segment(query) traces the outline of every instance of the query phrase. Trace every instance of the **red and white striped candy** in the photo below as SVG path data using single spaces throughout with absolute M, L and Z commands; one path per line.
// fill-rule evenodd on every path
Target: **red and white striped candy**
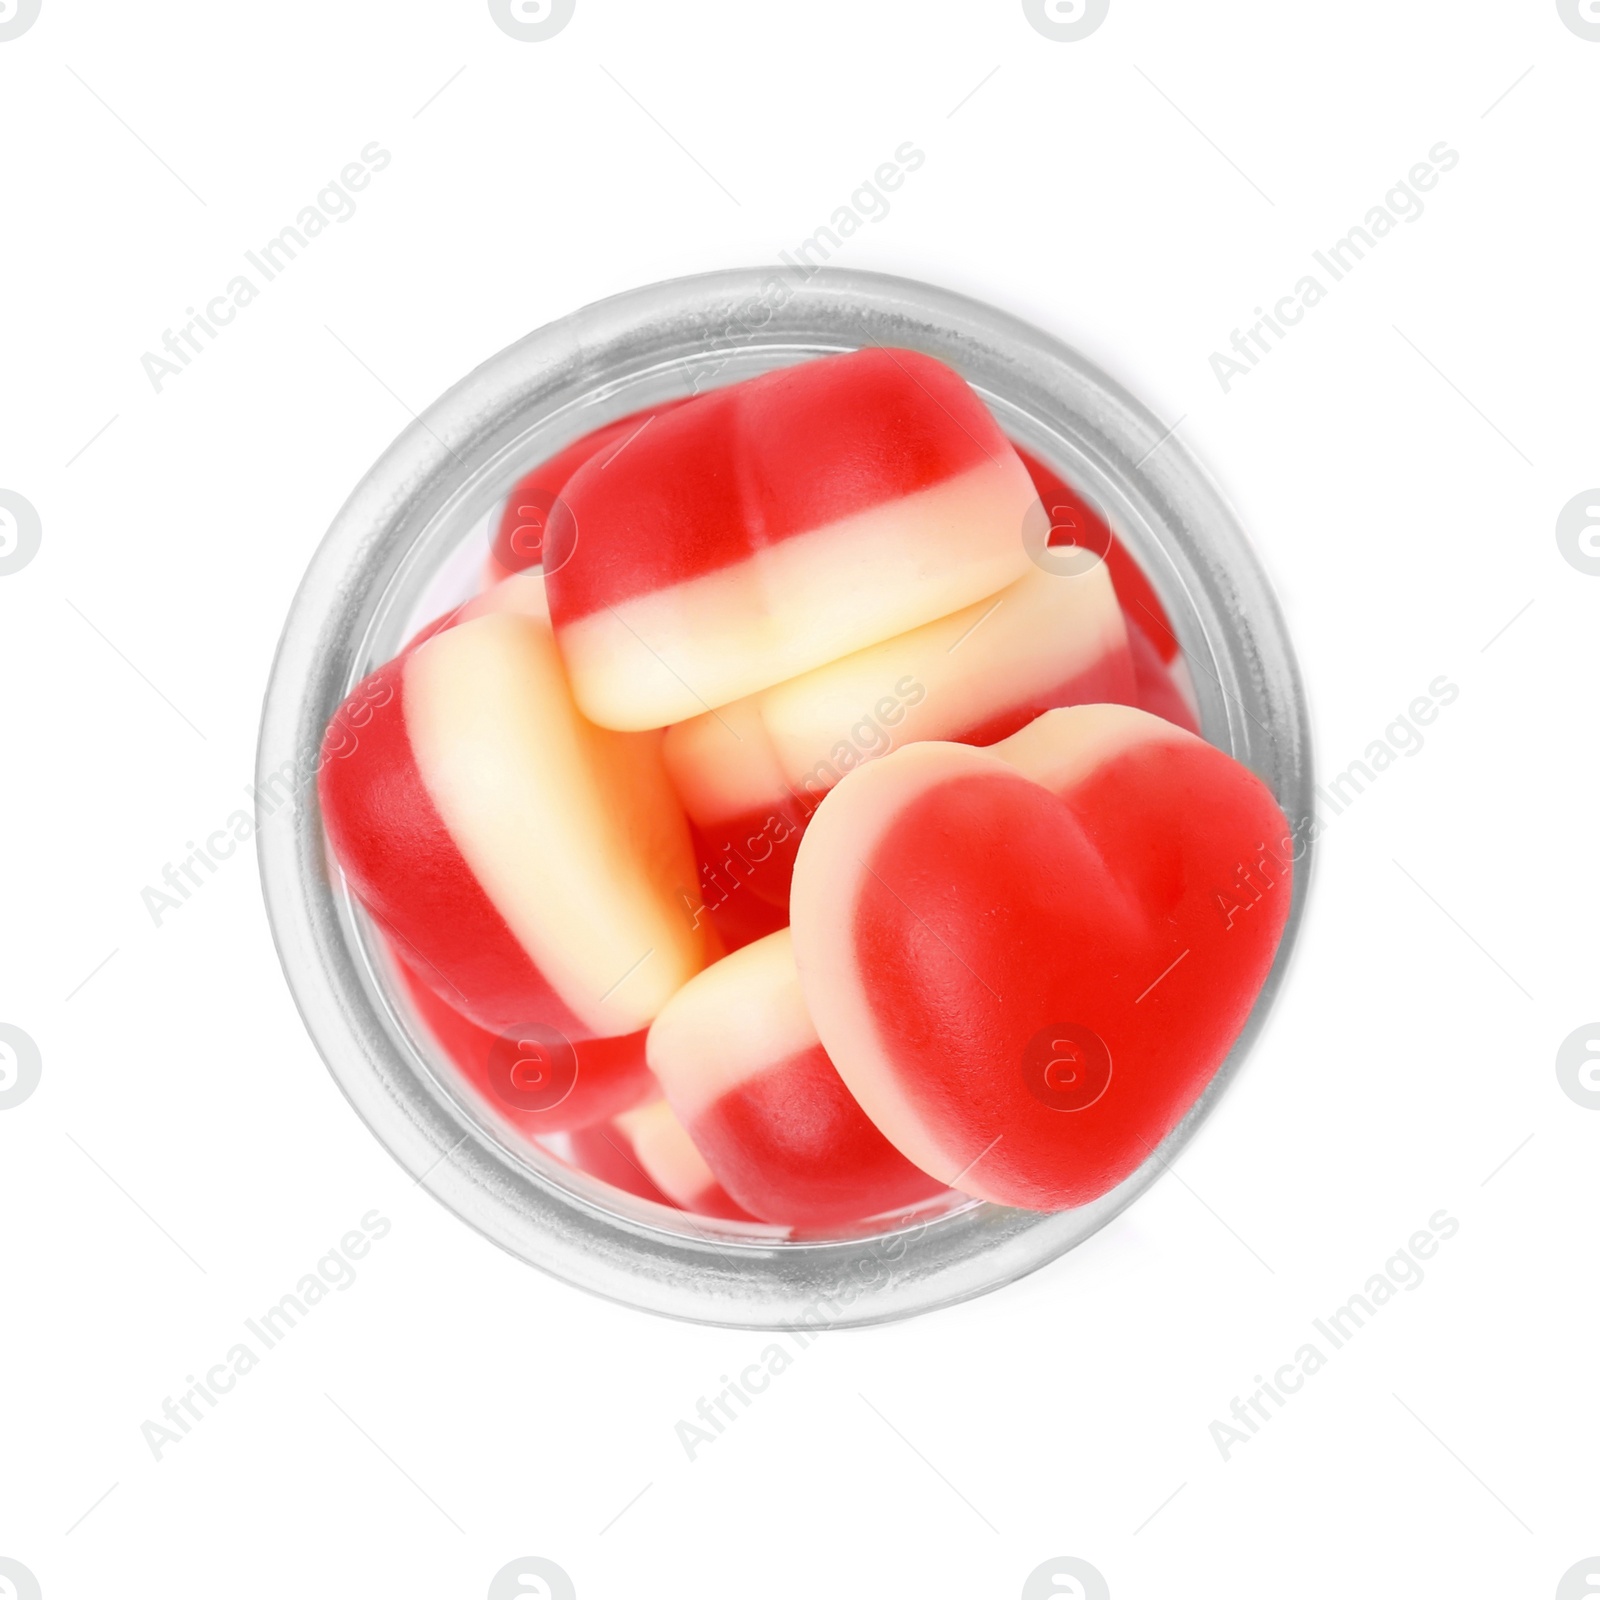
M 540 1023 L 571 1039 L 624 1036 L 643 1027 L 706 959 L 706 937 L 693 918 L 696 871 L 685 819 L 661 765 L 659 736 L 620 735 L 587 723 L 573 704 L 549 628 L 536 618 L 513 610 L 480 615 L 439 632 L 365 680 L 352 696 L 363 716 L 352 743 L 348 720 L 335 717 L 318 787 L 330 845 L 353 890 L 425 980 L 478 1023 L 496 1031 Z
M 725 905 L 757 917 L 749 901 L 786 909 L 794 859 L 811 807 L 792 793 L 762 715 L 762 695 L 754 695 L 667 728 L 662 751 L 672 783 L 690 819 L 702 865 L 702 894 L 714 914 Z
M 647 1066 L 644 1031 L 623 1038 L 570 1041 L 538 1024 L 497 1033 L 483 1028 L 451 1006 L 397 958 L 404 987 L 427 1030 L 464 1079 L 496 1113 L 524 1133 L 533 1136 L 585 1128 L 605 1121 L 657 1095 L 659 1089 Z
M 785 904 L 795 852 L 809 813 L 846 772 L 908 743 L 936 738 L 986 746 L 1012 733 L 1049 708 L 1096 702 L 1133 703 L 1136 681 L 1128 636 L 1106 565 L 1099 561 L 1080 573 L 1034 570 L 988 599 L 668 730 L 664 753 L 674 785 L 700 835 L 747 867 L 753 893 Z
M 637 432 L 662 413 L 682 404 L 683 400 L 670 400 L 634 413 L 585 434 L 522 476 L 509 494 L 497 522 L 485 568 L 485 582 L 490 585 L 533 566 L 558 565 L 570 555 L 576 530 L 560 492 L 576 470 L 592 457 L 603 456 L 626 445 Z
M 674 1205 L 694 1214 L 727 1220 L 754 1220 L 723 1188 L 666 1100 L 657 1099 L 617 1117 L 616 1123 L 629 1142 L 640 1167 Z
M 803 1227 L 845 1223 L 915 1204 L 943 1187 L 906 1161 L 872 1125 L 835 1071 L 806 1012 L 787 929 L 760 940 L 708 967 L 673 998 L 654 1022 L 647 1039 L 648 1060 L 674 1110 L 725 1189 L 746 1211 L 767 1222 Z
M 1287 825 L 1266 787 L 1241 764 L 1172 724 L 1131 707 L 1094 706 L 1052 711 L 989 751 L 940 742 L 910 746 L 847 776 L 816 812 L 800 850 L 792 889 L 793 941 L 807 1008 L 840 1075 L 877 1127 L 915 1164 L 960 1190 L 1006 1204 L 1048 1210 L 1090 1202 L 1128 1176 L 1192 1106 L 1237 1038 L 1270 967 L 1289 907 L 1292 877 Z M 1242 876 L 1267 883 L 1254 900 Z
M 1132 703 L 1198 734 L 1199 724 L 1192 687 L 1171 622 L 1152 584 L 1093 504 L 1036 457 L 1019 447 L 1019 453 L 1031 476 L 1049 520 L 1048 547 L 1053 550 L 1070 544 L 1102 554 L 1124 616 L 1136 683 Z
M 669 1207 L 675 1205 L 647 1173 L 638 1159 L 632 1141 L 618 1124 L 610 1121 L 575 1130 L 569 1134 L 570 1162 L 580 1170 L 629 1194 Z
M 1027 569 L 1021 529 L 1037 498 L 1025 468 L 973 390 L 944 364 L 912 351 L 872 349 L 802 363 L 701 397 L 655 419 L 627 447 L 579 467 L 561 492 L 578 530 L 571 556 L 549 574 L 552 617 L 579 704 L 597 722 L 626 730 L 662 726 L 723 704 L 991 595 Z
M 1095 506 L 1081 493 L 1030 452 L 1018 446 L 1018 452 L 1033 481 L 1048 520 L 1048 548 L 1074 546 L 1101 554 L 1109 571 L 1120 604 L 1130 624 L 1143 630 L 1163 662 L 1172 663 L 1180 653 L 1177 639 L 1166 612 L 1152 584 Z

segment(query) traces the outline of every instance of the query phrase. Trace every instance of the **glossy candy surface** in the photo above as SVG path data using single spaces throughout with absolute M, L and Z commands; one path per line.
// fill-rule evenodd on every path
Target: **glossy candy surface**
M 786 904 L 789 876 L 803 827 L 820 800 L 845 773 L 904 744 L 933 738 L 985 745 L 1007 736 L 1049 708 L 1095 702 L 1133 703 L 1136 677 L 1123 619 L 1105 566 L 1098 561 L 1080 574 L 1033 570 L 990 598 L 668 730 L 664 750 L 670 776 L 696 828 L 720 849 L 748 865 L 751 890 L 776 904 Z
M 1018 452 L 1035 486 L 1048 521 L 1048 546 L 1053 549 L 1073 545 L 1102 555 L 1122 607 L 1131 625 L 1137 625 L 1152 642 L 1161 661 L 1171 664 L 1180 653 L 1175 632 L 1154 587 L 1091 501 L 1032 453 L 1019 447 Z
M 672 399 L 631 414 L 585 434 L 522 476 L 510 492 L 497 520 L 485 571 L 485 582 L 492 585 L 509 576 L 539 565 L 557 566 L 571 555 L 577 527 L 560 493 L 574 473 L 592 457 L 602 459 L 628 445 L 636 434 L 656 417 L 684 402 Z
M 572 1163 L 589 1175 L 637 1197 L 667 1206 L 675 1205 L 647 1173 L 638 1158 L 631 1140 L 621 1126 L 614 1122 L 605 1122 L 576 1130 L 568 1135 Z
M 1052 711 L 989 751 L 938 742 L 911 746 L 847 776 L 817 811 L 799 851 L 792 904 L 794 947 L 809 1014 L 841 1077 L 880 1130 L 915 1164 L 962 1191 L 1005 1204 L 1045 1210 L 1087 1203 L 1128 1176 L 1192 1106 L 1240 1031 L 1268 971 L 1289 909 L 1292 869 L 1287 824 L 1263 784 L 1229 757 L 1171 724 L 1132 708 L 1098 706 Z
M 405 989 L 430 1034 L 466 1080 L 494 1110 L 523 1133 L 535 1136 L 584 1128 L 601 1123 L 654 1097 L 658 1089 L 647 1064 L 643 1031 L 623 1038 L 570 1041 L 541 1025 L 498 1033 L 483 1028 L 448 1004 L 400 960 L 396 960 Z
M 823 1050 L 802 998 L 787 929 L 754 943 L 707 968 L 671 1000 L 649 1030 L 647 1059 L 678 1117 L 724 1187 L 745 1210 L 768 1222 L 809 1228 L 847 1222 L 910 1206 L 938 1192 L 942 1186 L 907 1162 L 878 1132 L 853 1099 Z
M 657 418 L 624 450 L 580 466 L 561 491 L 578 530 L 572 552 L 548 577 L 553 621 L 578 702 L 593 720 L 621 729 L 663 726 L 721 705 L 991 595 L 1028 567 L 1020 530 L 1037 497 L 1023 464 L 973 391 L 948 366 L 912 351 L 871 349 L 804 362 L 697 398 Z
M 639 1165 L 671 1203 L 690 1213 L 727 1220 L 752 1220 L 750 1216 L 723 1188 L 666 1100 L 657 1099 L 619 1116 L 616 1123 L 628 1140 Z
M 354 891 L 418 973 L 458 1008 L 492 1031 L 541 1023 L 570 1039 L 624 1035 L 641 1029 L 706 958 L 706 935 L 691 916 L 696 872 L 685 819 L 665 777 L 657 736 L 622 736 L 587 723 L 573 705 L 548 627 L 537 618 L 514 610 L 479 615 L 444 629 L 365 680 L 352 695 L 366 720 L 320 768 L 319 790 L 328 837 Z
M 910 351 L 875 349 L 819 359 L 620 419 L 577 440 L 518 480 L 499 517 L 481 594 L 432 621 L 352 693 L 329 727 L 318 784 L 330 845 L 349 883 L 394 946 L 418 1015 L 470 1088 L 515 1125 L 606 1182 L 662 1204 L 805 1234 L 914 1208 L 947 1188 L 1041 1211 L 1087 1203 L 1126 1178 L 1193 1105 L 1239 1033 L 1269 968 L 1289 909 L 1293 847 L 1271 795 L 1247 771 L 1198 738 L 1193 685 L 1157 592 L 1087 496 L 1006 439 L 978 397 L 950 367 Z

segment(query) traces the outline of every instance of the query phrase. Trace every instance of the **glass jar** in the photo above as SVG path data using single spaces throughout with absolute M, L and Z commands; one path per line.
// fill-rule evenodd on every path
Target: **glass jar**
M 1149 1186 L 1223 1096 L 1258 1034 L 1290 959 L 1310 875 L 1310 839 L 1298 826 L 1292 911 L 1275 964 L 1240 1040 L 1197 1104 L 1137 1171 L 1094 1204 L 1050 1215 L 951 1197 L 886 1222 L 800 1240 L 777 1228 L 689 1217 L 620 1193 L 512 1133 L 468 1094 L 413 1015 L 378 943 L 326 853 L 314 781 L 324 726 L 356 681 L 397 652 L 413 627 L 469 594 L 478 581 L 497 510 L 521 472 L 583 434 L 638 409 L 818 355 L 872 345 L 919 349 L 950 364 L 980 392 L 1006 432 L 1095 502 L 1150 580 L 1167 611 L 1191 676 L 1205 737 L 1259 773 L 1293 824 L 1311 815 L 1308 718 L 1297 668 L 1277 603 L 1227 504 L 1183 447 L 1142 404 L 1069 347 L 993 307 L 919 282 L 853 271 L 750 268 L 649 285 L 583 309 L 533 333 L 474 370 L 405 430 L 349 497 L 310 564 L 286 623 L 265 701 L 258 757 L 260 863 L 269 917 L 288 981 L 313 1039 L 348 1099 L 402 1166 L 454 1212 L 513 1254 L 583 1288 L 650 1311 L 711 1323 L 762 1328 L 859 1325 L 902 1318 L 990 1290 L 1040 1267 L 1096 1232 Z

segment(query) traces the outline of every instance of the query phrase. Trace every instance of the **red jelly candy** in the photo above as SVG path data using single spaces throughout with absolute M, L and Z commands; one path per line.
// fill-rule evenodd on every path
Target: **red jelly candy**
M 658 1089 L 646 1062 L 644 1032 L 617 1039 L 567 1040 L 553 1029 L 538 1023 L 497 1033 L 484 1029 L 450 1006 L 402 962 L 397 962 L 407 992 L 429 1032 L 471 1086 L 506 1120 L 529 1136 L 568 1131 L 604 1122 L 654 1096 Z
M 588 432 L 525 474 L 512 489 L 497 521 L 484 577 L 490 584 L 534 566 L 558 567 L 571 555 L 576 536 L 575 522 L 560 494 L 570 477 L 592 457 L 604 457 L 628 445 L 654 418 L 684 402 L 671 399 Z
M 1048 708 L 1095 702 L 1133 703 L 1137 687 L 1127 632 L 1106 568 L 1098 561 L 1079 572 L 1035 570 L 977 604 L 668 729 L 664 754 L 675 786 L 698 830 L 753 867 L 748 880 L 755 894 L 786 906 L 795 850 L 809 814 L 845 773 L 902 745 L 935 738 L 987 745 L 1016 731 Z
M 1178 642 L 1165 610 L 1148 578 L 1089 501 L 1037 457 L 1019 447 L 1018 453 L 1027 468 L 1049 520 L 1049 548 L 1072 545 L 1102 553 L 1123 610 L 1147 635 L 1163 662 L 1170 663 L 1180 655 Z
M 794 947 L 809 1013 L 839 1073 L 876 1126 L 914 1163 L 953 1187 L 1003 1204 L 1048 1210 L 1091 1202 L 1128 1176 L 1195 1102 L 1237 1038 L 1270 967 L 1290 905 L 1291 873 L 1286 823 L 1266 787 L 1239 763 L 1176 726 L 1133 708 L 1098 706 L 1052 711 L 990 751 L 937 742 L 911 746 L 846 777 L 815 814 L 798 856 L 792 904 Z
M 549 572 L 551 612 L 579 705 L 596 722 L 626 730 L 662 726 L 731 701 L 990 595 L 1028 569 L 1021 529 L 1038 501 L 1024 466 L 973 390 L 943 363 L 911 351 L 872 349 L 802 363 L 702 396 L 658 418 L 624 449 L 581 466 L 561 491 L 577 531 L 571 554 Z
M 728 1195 L 665 1100 L 657 1099 L 622 1115 L 617 1122 L 631 1146 L 637 1160 L 650 1179 L 678 1207 L 694 1214 L 727 1220 L 753 1221 L 749 1213 Z
M 670 1208 L 675 1204 L 650 1177 L 638 1159 L 631 1141 L 619 1125 L 611 1122 L 576 1130 L 569 1134 L 572 1164 L 588 1174 L 625 1192 Z
M 843 1223 L 910 1206 L 940 1191 L 941 1185 L 913 1166 L 882 1137 L 853 1099 L 823 1050 L 802 999 L 788 931 L 783 930 L 709 966 L 670 1001 L 649 1030 L 648 1060 L 674 1110 L 723 1186 L 746 1211 L 767 1222 L 807 1228 Z
M 707 958 L 706 934 L 692 916 L 696 871 L 687 825 L 661 764 L 659 736 L 620 735 L 588 724 L 573 705 L 548 626 L 514 608 L 477 616 L 445 629 L 366 679 L 350 698 L 360 713 L 335 717 L 318 781 L 327 838 L 353 889 L 414 969 L 455 1006 L 492 1031 L 543 1023 L 568 1038 L 624 1036 L 642 1028 Z
M 1174 673 L 1183 670 L 1180 657 L 1169 664 L 1163 661 L 1156 646 L 1136 622 L 1129 618 L 1126 624 L 1135 682 L 1135 703 L 1141 708 L 1198 735 L 1200 731 L 1198 718 L 1184 690 L 1179 687 Z

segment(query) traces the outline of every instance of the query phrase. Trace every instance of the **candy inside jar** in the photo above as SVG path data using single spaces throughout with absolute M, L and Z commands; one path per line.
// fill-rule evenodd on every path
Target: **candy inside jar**
M 959 374 L 924 354 L 879 348 L 813 360 L 608 422 L 526 468 L 493 515 L 475 591 L 417 622 L 405 649 L 353 690 L 365 731 L 352 751 L 336 716 L 318 784 L 333 857 L 384 937 L 425 1032 L 482 1111 L 599 1182 L 680 1213 L 813 1235 L 972 1196 L 1042 1211 L 1089 1204 L 1125 1179 L 1195 1103 L 1231 1046 L 1269 969 L 1287 914 L 1291 880 L 1237 936 L 1211 905 L 1234 868 L 1286 828 L 1264 784 L 1204 741 L 1177 637 L 1155 590 L 1084 493 L 1010 439 Z

